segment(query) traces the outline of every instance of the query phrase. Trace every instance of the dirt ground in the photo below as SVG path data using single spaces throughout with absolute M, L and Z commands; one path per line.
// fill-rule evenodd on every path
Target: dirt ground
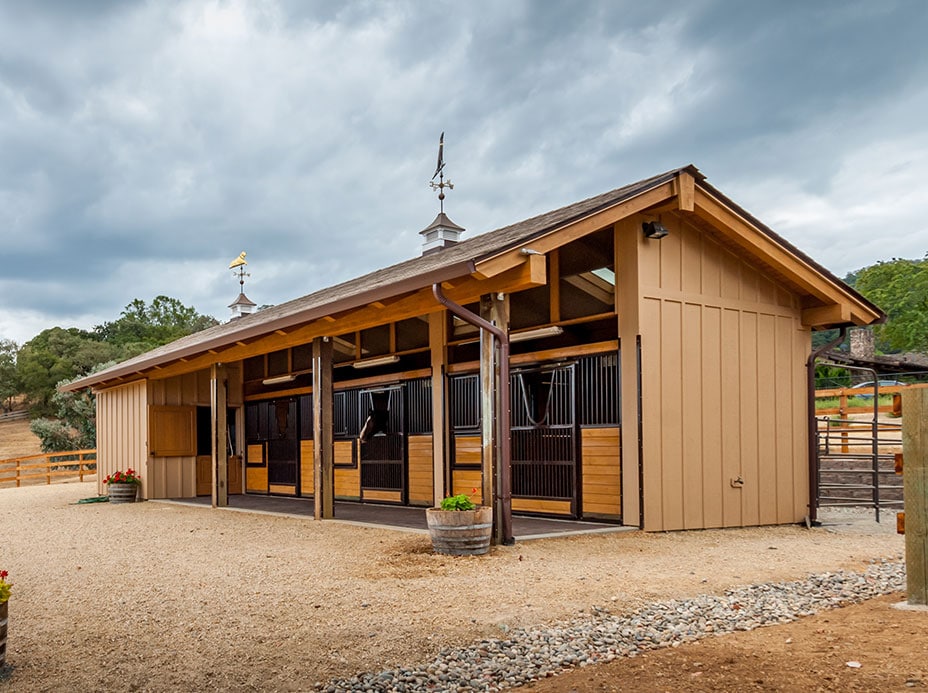
M 30 420 L 16 420 L 12 421 L 0 421 L 0 460 L 11 458 L 15 456 L 22 456 L 42 453 L 39 439 L 30 431 Z
M 618 614 L 656 600 L 721 592 L 732 586 L 802 577 L 812 572 L 840 569 L 863 570 L 872 558 L 900 556 L 902 538 L 870 523 L 809 530 L 795 526 L 655 534 L 627 532 L 521 542 L 511 547 L 495 547 L 484 557 L 449 557 L 432 554 L 427 534 L 153 502 L 124 505 L 75 503 L 96 494 L 96 485 L 87 482 L 0 490 L 0 565 L 13 579 L 7 659 L 13 670 L 0 684 L 0 691 L 97 690 L 257 690 L 302 691 L 335 677 L 427 662 L 444 647 L 465 645 L 522 626 L 535 626 L 573 618 L 599 606 Z M 665 680 L 674 665 L 688 685 L 699 661 L 721 671 L 727 660 L 685 654 L 719 647 L 719 656 L 746 662 L 731 689 L 747 687 L 783 668 L 794 681 L 794 648 L 787 647 L 784 626 L 732 637 L 730 647 L 720 639 L 599 668 L 585 670 L 544 683 L 571 687 L 551 690 L 592 690 L 626 674 L 636 690 L 674 690 L 681 686 Z M 851 609 L 827 613 L 817 648 L 826 650 L 819 668 L 807 668 L 815 687 L 839 687 L 836 676 L 856 675 L 859 680 L 882 667 L 924 680 L 916 663 L 901 668 L 890 644 L 924 658 L 924 638 L 913 625 L 925 617 L 876 607 L 857 616 Z M 855 650 L 852 635 L 862 635 L 868 625 L 885 635 L 884 644 Z M 832 655 L 863 662 L 861 669 L 849 673 L 828 664 Z
M 828 691 L 888 691 L 923 690 L 928 687 L 928 612 L 899 611 L 892 605 L 904 600 L 904 595 L 899 594 L 829 611 L 789 624 L 704 639 L 693 643 L 569 672 L 525 687 L 539 693 L 566 693 L 592 691 L 690 691 L 701 692 L 782 691 L 787 692 Z

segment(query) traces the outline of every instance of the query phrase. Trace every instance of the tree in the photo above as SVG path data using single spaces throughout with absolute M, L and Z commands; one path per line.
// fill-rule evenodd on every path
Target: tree
M 13 398 L 22 392 L 22 387 L 17 370 L 17 356 L 20 348 L 14 341 L 6 339 L 0 339 L 0 405 L 6 412 L 12 409 Z
M 94 332 L 98 338 L 119 348 L 121 358 L 129 358 L 187 335 L 217 324 L 218 321 L 210 316 L 199 314 L 195 308 L 186 306 L 177 299 L 159 295 L 149 305 L 140 299 L 135 299 L 126 306 L 118 319 L 95 327 Z
M 96 407 L 95 396 L 89 388 L 77 391 L 63 392 L 57 389 L 70 381 L 65 380 L 57 383 L 51 400 L 56 418 L 35 418 L 30 425 L 31 430 L 40 440 L 43 453 L 96 448 L 96 427 L 95 423 Z M 110 366 L 115 362 L 99 363 L 91 372 L 98 371 Z
M 59 382 L 88 374 L 98 364 L 113 360 L 120 353 L 118 348 L 101 341 L 94 335 L 78 328 L 53 327 L 42 332 L 20 348 L 17 359 L 17 370 L 23 392 L 27 395 L 33 417 L 54 415 L 55 407 L 52 400 Z
M 886 352 L 915 351 L 928 352 L 928 259 L 915 260 L 894 259 L 876 263 L 857 272 L 855 287 L 858 291 L 886 312 L 887 320 L 885 324 L 874 328 L 878 348 Z

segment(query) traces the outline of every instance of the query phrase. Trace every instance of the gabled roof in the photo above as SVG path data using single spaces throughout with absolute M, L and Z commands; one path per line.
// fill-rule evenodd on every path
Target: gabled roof
M 669 171 L 505 227 L 464 240 L 439 252 L 429 253 L 356 278 L 179 339 L 70 384 L 65 389 L 74 390 L 129 376 L 170 362 L 200 354 L 237 342 L 248 340 L 432 285 L 471 275 L 483 277 L 479 267 L 517 251 L 528 243 L 564 228 L 616 208 L 659 188 L 668 189 L 683 176 L 690 178 L 701 191 L 718 200 L 735 215 L 757 229 L 779 248 L 826 280 L 834 289 L 873 315 L 874 320 L 883 318 L 882 312 L 840 280 L 706 183 L 703 175 L 693 165 Z M 628 213 L 620 211 L 618 219 Z

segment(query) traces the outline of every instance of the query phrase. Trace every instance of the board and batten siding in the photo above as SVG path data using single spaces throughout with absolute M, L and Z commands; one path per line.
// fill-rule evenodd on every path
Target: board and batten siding
M 810 349 L 810 331 L 802 326 L 799 298 L 760 269 L 743 261 L 707 235 L 674 215 L 660 219 L 671 233 L 661 241 L 641 239 L 639 259 L 639 327 L 641 351 L 644 529 L 663 530 L 779 524 L 800 521 L 808 511 L 807 436 L 804 365 Z
M 180 456 L 151 456 L 146 477 L 149 487 L 147 498 L 191 498 L 197 496 L 197 458 L 195 454 Z M 148 404 L 155 406 L 200 406 L 209 407 L 211 403 L 211 377 L 209 369 L 203 369 L 192 373 L 161 379 L 148 380 Z M 227 367 L 228 382 L 227 395 L 229 407 L 242 406 L 241 369 L 233 365 Z M 242 450 L 243 438 L 241 432 L 235 448 Z M 237 429 L 242 432 L 243 427 L 239 425 Z
M 147 481 L 149 477 L 147 443 L 148 428 L 147 409 L 147 390 L 145 381 L 138 381 L 125 385 L 99 391 L 96 395 L 98 437 L 97 441 L 98 491 L 101 495 L 105 493 L 103 480 L 107 475 L 130 468 L 139 472 L 142 482 L 140 497 L 148 499 L 150 490 Z

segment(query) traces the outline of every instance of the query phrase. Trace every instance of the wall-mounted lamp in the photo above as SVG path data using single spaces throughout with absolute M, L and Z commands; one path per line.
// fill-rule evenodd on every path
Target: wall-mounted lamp
M 355 369 L 360 369 L 392 364 L 399 362 L 399 356 L 395 355 L 385 356 L 372 358 L 355 362 L 352 364 Z
M 297 376 L 290 374 L 292 375 L 285 375 L 263 379 L 262 383 L 265 385 L 275 385 L 280 384 L 289 383 L 295 380 Z
M 559 326 L 554 325 L 511 334 L 509 338 L 510 343 L 518 342 L 536 339 L 561 335 L 563 332 L 563 328 Z
M 648 222 L 644 222 L 642 227 L 645 237 L 652 239 L 661 239 L 668 235 L 668 229 L 659 222 L 655 221 L 650 221 Z

